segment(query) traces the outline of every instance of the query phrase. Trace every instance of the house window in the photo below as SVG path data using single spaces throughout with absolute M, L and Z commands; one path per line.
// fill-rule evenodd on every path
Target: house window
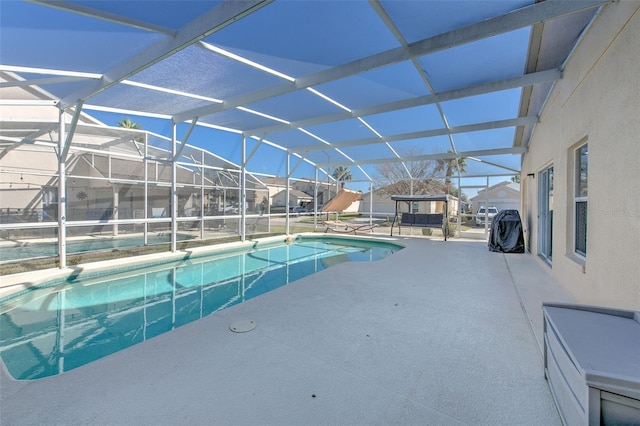
M 587 250 L 587 208 L 588 186 L 588 144 L 584 144 L 575 150 L 575 183 L 574 206 L 574 221 L 575 225 L 574 236 L 574 249 L 576 253 L 586 257 Z
M 551 166 L 538 173 L 539 180 L 538 223 L 538 251 L 541 257 L 551 264 L 552 260 L 553 236 L 553 227 L 554 199 L 553 194 L 554 168 Z

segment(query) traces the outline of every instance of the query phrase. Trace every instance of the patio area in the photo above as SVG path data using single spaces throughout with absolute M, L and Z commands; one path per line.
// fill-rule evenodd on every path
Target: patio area
M 557 425 L 561 423 L 542 370 L 542 301 L 572 302 L 572 298 L 554 283 L 548 272 L 531 255 L 490 253 L 484 241 L 461 239 L 445 241 L 401 236 L 393 239 L 406 245 L 406 249 L 375 263 L 344 263 L 331 268 L 62 375 L 31 382 L 15 382 L 2 369 L 0 421 L 3 425 L 48 424 L 160 424 L 273 425 L 292 424 L 390 424 Z M 253 319 L 258 327 L 247 333 L 232 333 L 228 327 L 233 321 Z

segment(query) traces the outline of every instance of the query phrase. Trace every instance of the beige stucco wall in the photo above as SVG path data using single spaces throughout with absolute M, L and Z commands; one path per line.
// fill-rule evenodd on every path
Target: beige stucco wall
M 396 210 L 396 202 L 391 199 L 390 195 L 378 191 L 374 191 L 373 206 L 373 214 L 380 216 L 385 214 L 394 217 Z M 433 214 L 443 212 L 444 202 L 419 202 L 417 213 Z M 362 194 L 358 211 L 364 215 L 368 215 L 370 208 L 370 192 Z M 450 215 L 457 215 L 458 207 L 458 199 L 452 198 L 448 204 Z M 400 203 L 399 206 L 400 211 L 405 211 L 409 208 L 407 203 Z
M 285 183 L 275 183 L 271 180 L 264 180 L 269 192 L 268 197 L 273 206 L 284 206 L 284 195 L 273 198 L 285 189 Z M 314 192 L 314 183 L 306 181 L 292 181 L 290 183 L 291 189 L 299 190 L 313 196 Z M 318 181 L 318 199 L 320 204 L 322 204 L 323 196 L 324 192 L 329 197 L 329 192 L 327 192 L 327 186 L 326 182 Z M 335 185 L 331 185 L 330 192 L 335 197 L 337 190 Z M 295 203 L 291 199 L 292 205 L 298 205 L 297 200 Z M 276 200 L 281 204 L 275 204 Z
M 548 165 L 554 165 L 554 196 L 553 257 L 550 272 L 580 303 L 611 306 L 640 310 L 640 158 L 640 1 L 622 1 L 610 4 L 604 8 L 566 66 L 563 77 L 553 89 L 533 135 L 529 150 L 523 159 L 521 192 L 524 209 L 523 216 L 532 254 L 537 254 L 537 209 L 539 172 Z M 588 142 L 588 170 L 587 255 L 585 261 L 572 255 L 573 227 L 573 183 L 572 168 L 573 148 L 583 142 Z M 526 177 L 530 173 L 535 173 L 535 177 Z
M 495 206 L 498 211 L 506 209 L 514 209 L 520 211 L 521 209 L 521 201 L 520 192 L 513 189 L 507 186 L 511 182 L 503 182 L 505 183 L 498 184 L 491 188 L 490 187 L 488 192 L 484 190 L 479 191 L 477 196 L 473 197 L 469 200 L 472 204 L 472 213 L 477 214 L 479 208 L 485 204 L 491 207 Z

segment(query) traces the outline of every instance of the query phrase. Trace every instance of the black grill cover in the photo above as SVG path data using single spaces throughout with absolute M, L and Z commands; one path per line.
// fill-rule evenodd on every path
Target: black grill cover
M 494 252 L 513 253 L 524 253 L 524 241 L 520 216 L 517 210 L 501 210 L 494 217 L 491 225 L 488 246 L 490 251 Z

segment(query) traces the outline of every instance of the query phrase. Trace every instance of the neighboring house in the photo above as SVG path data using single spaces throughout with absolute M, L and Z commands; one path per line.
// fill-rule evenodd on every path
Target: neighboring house
M 67 198 L 67 221 L 80 220 L 137 219 L 144 218 L 144 164 L 142 160 L 133 158 L 136 153 L 133 144 L 129 147 L 122 145 L 118 147 L 118 155 L 129 154 L 130 157 L 120 157 L 106 153 L 74 152 L 69 155 L 67 166 L 66 192 Z M 7 214 L 20 215 L 38 214 L 45 220 L 57 220 L 58 192 L 57 161 L 50 148 L 26 144 L 4 152 L 3 164 L 6 169 L 16 171 L 2 174 L 1 184 L 2 210 L 0 214 L 0 222 L 11 221 Z M 177 208 L 179 216 L 199 216 L 202 208 L 206 215 L 218 215 L 231 206 L 238 206 L 238 190 L 232 187 L 235 183 L 229 176 L 211 171 L 206 172 L 204 177 L 195 171 L 179 166 L 176 178 L 180 185 L 177 190 L 178 200 Z M 171 168 L 164 163 L 148 159 L 147 166 L 150 181 L 147 189 L 147 217 L 169 217 L 171 203 L 170 190 Z M 247 206 L 250 212 L 257 211 L 260 195 L 267 192 L 254 182 L 247 181 Z M 38 165 L 38 174 L 19 171 L 30 170 L 30 165 L 35 161 Z M 161 150 L 148 148 L 150 155 L 161 156 L 167 154 Z M 74 139 L 83 140 L 83 127 L 79 125 Z M 203 181 L 206 189 L 201 193 L 199 185 Z M 90 140 L 95 143 L 97 136 L 91 135 Z M 112 132 L 125 132 L 119 129 Z M 188 185 L 195 181 L 197 185 Z
M 313 198 L 314 197 L 302 191 L 294 189 L 289 190 L 289 207 L 298 206 L 306 207 L 313 204 Z M 272 196 L 272 206 L 281 207 L 286 206 L 286 190 L 283 190 Z
M 496 207 L 498 211 L 510 209 L 521 211 L 520 204 L 520 184 L 512 182 L 505 181 L 479 191 L 475 197 L 470 198 L 472 213 L 476 215 L 480 206 Z
M 636 1 L 610 3 L 602 9 L 591 25 L 587 26 L 570 59 L 562 64 L 563 78 L 554 84 L 548 96 L 538 95 L 535 91 L 521 109 L 537 102 L 545 103 L 522 160 L 521 173 L 522 216 L 524 224 L 527 247 L 548 269 L 555 280 L 575 297 L 578 303 L 640 309 L 640 183 L 638 176 L 640 168 L 640 72 L 640 3 Z M 541 58 L 548 64 L 552 58 Z
M 171 167 L 164 161 L 170 154 L 170 150 L 162 148 L 161 138 L 151 133 L 122 128 L 105 128 L 104 124 L 87 114 L 81 113 L 66 161 L 66 221 L 125 219 L 140 219 L 145 217 L 145 192 L 147 196 L 147 217 L 169 217 L 171 212 Z M 0 146 L 2 169 L 0 176 L 0 223 L 19 223 L 25 221 L 56 221 L 58 214 L 58 161 L 56 153 L 58 109 L 51 106 L 24 105 L 0 106 L 3 133 L 21 139 L 25 142 Z M 176 169 L 177 193 L 177 210 L 179 216 L 215 215 L 230 213 L 234 205 L 237 211 L 239 195 L 239 173 L 207 168 L 203 175 L 198 169 L 178 165 Z M 33 101 L 47 101 L 53 98 L 45 91 L 27 87 L 12 87 L 2 94 L 12 98 Z M 247 178 L 247 207 L 250 212 L 256 212 L 267 192 L 264 186 L 251 178 Z M 216 164 L 208 164 L 222 169 L 232 163 L 210 157 Z M 0 82 L 16 80 L 12 73 L 0 72 Z M 148 160 L 143 159 L 145 137 L 153 141 L 147 148 Z M 70 123 L 74 111 L 65 113 L 65 122 Z M 145 190 L 145 165 L 149 182 Z
M 391 199 L 391 195 L 383 188 L 373 190 L 373 203 L 371 206 L 371 192 L 362 194 L 359 210 L 361 214 L 368 214 L 371 208 L 374 216 L 391 216 L 395 215 L 396 209 L 396 202 Z M 412 213 L 442 213 L 444 202 L 419 202 L 414 204 L 410 207 Z M 458 210 L 458 198 L 452 197 L 448 204 L 450 214 L 455 215 Z M 400 203 L 399 206 L 400 211 L 408 211 L 408 206 L 404 203 Z
M 269 188 L 269 198 L 274 206 L 284 206 L 284 197 L 274 198 L 280 193 L 285 190 L 286 184 L 286 178 L 276 177 L 266 177 L 259 180 Z M 311 202 L 307 201 L 305 207 L 313 207 L 314 183 L 313 179 L 308 178 L 306 179 L 290 179 L 290 189 L 300 191 L 305 193 L 311 198 Z M 337 188 L 335 183 L 330 184 L 325 181 L 318 180 L 318 205 L 326 204 L 337 192 Z M 275 204 L 275 199 L 280 200 L 281 204 Z M 291 204 L 295 206 L 300 204 Z

